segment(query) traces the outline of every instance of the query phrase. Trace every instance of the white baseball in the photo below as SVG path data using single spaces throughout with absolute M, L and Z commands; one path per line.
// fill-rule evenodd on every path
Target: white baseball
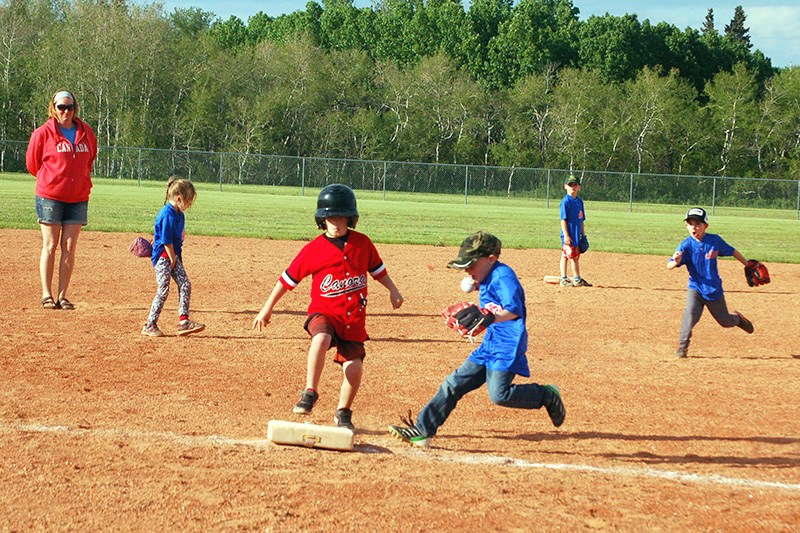
M 474 279 L 470 276 L 466 276 L 461 280 L 460 287 L 463 292 L 467 293 L 472 292 L 476 288 Z

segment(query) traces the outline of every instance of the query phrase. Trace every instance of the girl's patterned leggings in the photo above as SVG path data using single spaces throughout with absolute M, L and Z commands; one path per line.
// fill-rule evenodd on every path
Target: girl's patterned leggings
M 157 284 L 157 292 L 152 303 L 148 317 L 148 324 L 157 324 L 158 319 L 170 291 L 170 276 L 174 279 L 178 287 L 179 293 L 179 306 L 178 308 L 179 316 L 188 316 L 190 303 L 191 291 L 191 283 L 179 258 L 171 271 L 169 258 L 164 257 L 160 257 L 155 266 L 155 273 Z

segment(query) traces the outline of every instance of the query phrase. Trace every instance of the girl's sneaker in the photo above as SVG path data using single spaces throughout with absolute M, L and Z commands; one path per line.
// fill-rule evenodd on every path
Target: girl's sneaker
M 160 331 L 158 327 L 154 324 L 146 323 L 141 332 L 142 335 L 153 337 L 160 337 L 164 335 L 162 331 Z
M 187 319 L 179 322 L 177 330 L 177 334 L 180 336 L 183 336 L 198 332 L 199 332 L 205 329 L 205 324 L 194 322 Z

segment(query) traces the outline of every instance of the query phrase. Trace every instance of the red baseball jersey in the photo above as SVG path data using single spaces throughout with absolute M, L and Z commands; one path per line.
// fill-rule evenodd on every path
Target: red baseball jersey
M 363 234 L 350 229 L 343 251 L 322 234 L 304 246 L 281 276 L 280 281 L 288 290 L 292 290 L 307 276 L 312 275 L 311 300 L 308 310 L 308 316 L 317 313 L 324 314 L 333 324 L 339 337 L 344 340 L 362 342 L 368 339 L 366 331 L 367 273 L 376 281 L 387 275 L 385 266 L 372 241 Z

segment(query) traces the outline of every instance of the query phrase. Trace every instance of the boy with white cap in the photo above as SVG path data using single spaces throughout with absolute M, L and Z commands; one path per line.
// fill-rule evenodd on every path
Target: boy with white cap
M 686 358 L 693 328 L 699 320 L 706 307 L 718 323 L 725 328 L 738 327 L 750 334 L 754 331 L 753 324 L 739 312 L 729 313 L 717 267 L 717 256 L 732 256 L 747 267 L 747 259 L 718 235 L 707 233 L 708 219 L 706 211 L 698 206 L 687 210 L 685 221 L 689 236 L 680 243 L 677 249 L 667 263 L 667 269 L 673 269 L 685 265 L 689 273 L 689 282 L 678 347 L 675 352 L 675 358 Z

